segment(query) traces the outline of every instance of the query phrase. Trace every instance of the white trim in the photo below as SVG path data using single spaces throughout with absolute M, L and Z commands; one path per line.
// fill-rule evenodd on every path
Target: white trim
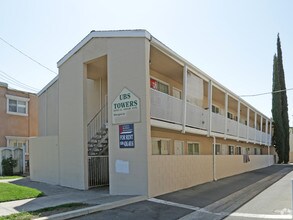
M 7 94 L 5 95 L 7 99 L 6 100 L 6 113 L 8 114 L 20 116 L 28 116 L 29 108 L 29 107 L 28 103 L 30 99 L 29 98 L 17 96 Z M 9 110 L 9 100 L 13 100 L 17 102 L 18 103 L 18 101 L 25 102 L 25 113 L 15 112 Z M 16 112 L 18 109 L 18 105 L 17 103 L 16 106 Z
M 49 87 L 50 87 L 59 79 L 59 75 L 58 75 L 50 81 L 42 90 L 37 93 L 37 95 L 38 97 L 44 93 L 45 91 L 49 89 Z
M 76 53 L 86 44 L 92 39 L 95 38 L 134 38 L 145 38 L 149 40 L 151 39 L 151 37 L 150 33 L 145 30 L 123 30 L 119 31 L 93 31 L 91 32 L 81 41 L 72 49 L 62 58 L 57 62 L 57 66 L 58 68 L 64 63 L 72 56 Z
M 30 99 L 25 97 L 17 96 L 7 94 L 5 95 L 7 99 L 17 100 L 20 101 L 29 102 L 30 100 Z

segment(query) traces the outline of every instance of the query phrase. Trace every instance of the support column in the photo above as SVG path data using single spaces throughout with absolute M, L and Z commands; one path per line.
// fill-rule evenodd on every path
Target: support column
M 227 124 L 228 118 L 227 120 L 228 116 L 228 93 L 225 93 L 225 128 L 224 135 L 225 135 L 224 139 L 226 139 L 227 133 Z
M 270 129 L 269 133 L 270 137 L 269 142 L 269 146 L 271 146 L 272 142 L 271 144 L 272 136 L 272 120 L 270 120 Z
M 250 125 L 249 127 L 250 121 L 250 110 L 248 106 L 247 108 L 247 135 L 246 136 L 247 140 L 247 144 L 249 141 L 249 131 Z
M 266 142 L 265 142 L 268 146 L 268 120 L 266 117 L 266 126 L 265 130 L 266 136 Z
M 262 140 L 263 134 L 262 129 L 263 131 L 262 127 L 263 128 L 262 124 L 263 122 L 263 118 L 261 114 L 260 117 L 261 115 L 260 128 L 260 132 L 261 130 L 260 135 L 261 133 L 260 137 L 261 135 L 260 140 L 260 144 L 262 144 Z
M 183 70 L 183 98 L 182 115 L 182 133 L 185 133 L 186 123 L 186 107 L 187 97 L 186 99 L 187 95 L 187 66 L 185 63 Z
M 240 126 L 240 102 L 238 99 L 238 103 L 237 116 L 237 120 L 238 118 L 237 123 L 237 139 L 239 140 Z
M 212 82 L 213 81 L 209 80 L 208 89 L 208 110 L 209 108 L 208 115 L 208 136 L 212 135 L 211 134 L 212 124 Z
M 255 138 L 254 139 L 254 143 L 256 143 L 256 139 L 257 129 L 257 113 L 255 112 L 254 126 L 255 130 L 255 136 L 254 134 Z

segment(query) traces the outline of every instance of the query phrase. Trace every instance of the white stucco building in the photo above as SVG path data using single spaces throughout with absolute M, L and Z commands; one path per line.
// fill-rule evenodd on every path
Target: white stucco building
M 134 30 L 132 31 L 93 31 L 88 35 L 58 62 L 59 75 L 39 93 L 39 137 L 31 140 L 31 179 L 38 181 L 42 181 L 80 189 L 85 189 L 98 185 L 109 184 L 111 194 L 147 195 L 154 196 L 267 166 L 272 165 L 274 152 L 271 148 L 272 122 L 269 118 L 195 66 L 177 54 L 144 30 Z

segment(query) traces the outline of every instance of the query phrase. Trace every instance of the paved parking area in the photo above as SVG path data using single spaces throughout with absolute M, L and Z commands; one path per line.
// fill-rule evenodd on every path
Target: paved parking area
M 89 215 L 76 218 L 75 219 L 128 219 L 154 219 L 158 220 L 162 219 L 223 219 L 237 209 L 242 206 L 261 192 L 282 178 L 293 170 L 293 166 L 289 165 L 275 165 L 270 167 L 253 171 L 216 181 L 204 184 L 164 195 L 141 202 L 132 204 L 109 210 L 99 212 Z M 229 219 L 233 219 L 237 216 L 230 216 Z

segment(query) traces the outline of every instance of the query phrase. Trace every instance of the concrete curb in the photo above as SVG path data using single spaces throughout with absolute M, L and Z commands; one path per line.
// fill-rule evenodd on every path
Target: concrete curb
M 113 202 L 90 207 L 76 210 L 71 211 L 53 215 L 45 217 L 43 217 L 35 219 L 36 220 L 61 220 L 73 218 L 78 217 L 85 215 L 91 214 L 96 212 L 101 211 L 107 210 L 123 206 L 142 201 L 146 200 L 149 198 L 146 196 L 136 196 L 134 197 L 117 201 Z

